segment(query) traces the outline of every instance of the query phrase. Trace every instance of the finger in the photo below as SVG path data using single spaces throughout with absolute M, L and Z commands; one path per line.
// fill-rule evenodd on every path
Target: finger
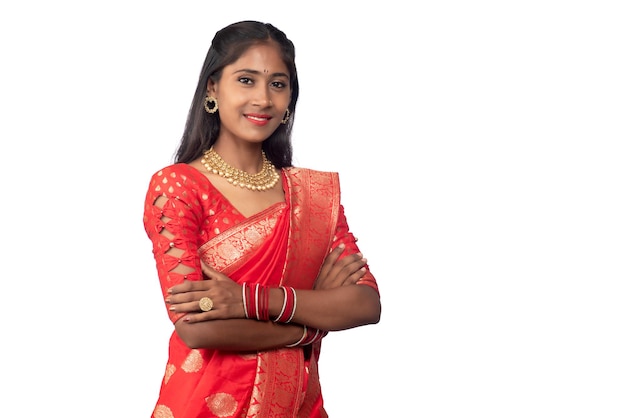
M 175 285 L 168 289 L 168 293 L 171 294 L 183 293 L 186 292 L 193 291 L 194 281 L 185 280 L 184 282 L 179 284 Z
M 206 292 L 196 293 L 195 292 L 192 300 L 189 293 L 184 294 L 179 297 L 179 294 L 166 299 L 167 303 L 169 298 L 170 305 L 169 310 L 175 312 L 209 312 L 213 310 L 214 306 L 213 298 L 208 297 Z M 185 301 L 180 301 L 183 298 L 189 299 Z M 203 306 L 203 302 L 209 302 L 208 303 Z M 206 301 L 202 300 L 206 298 Z
M 328 276 L 333 279 L 340 277 L 345 277 L 351 274 L 360 268 L 365 265 L 361 252 L 358 253 L 355 253 L 345 257 L 337 261 L 330 271 L 328 272 Z
M 349 275 L 344 281 L 342 285 L 352 285 L 357 283 L 361 278 L 365 276 L 367 269 L 366 267 L 362 267 L 355 272 Z
M 168 294 L 171 295 L 182 294 L 196 292 L 205 291 L 211 289 L 212 283 L 206 280 L 198 280 L 196 281 L 186 281 L 183 283 L 174 286 L 168 289 Z
M 365 274 L 366 270 L 365 265 L 356 265 L 344 270 L 338 277 L 338 278 L 342 285 L 353 284 Z
M 341 243 L 337 247 L 332 250 L 326 257 L 320 270 L 320 276 L 326 275 L 334 266 L 336 262 L 339 258 L 345 248 L 345 244 Z
M 178 303 L 170 305 L 168 309 L 173 312 L 180 313 L 190 313 L 195 312 L 200 313 L 201 311 L 199 307 L 198 301 L 194 301 L 192 302 Z
M 341 243 L 339 245 L 330 251 L 325 260 L 325 264 L 329 265 L 333 265 L 341 255 L 345 249 L 345 244 Z
M 234 312 L 230 309 L 219 304 L 214 305 L 210 311 L 200 311 L 198 301 L 192 304 L 199 309 L 189 311 L 190 305 L 183 306 L 182 309 L 188 309 L 184 312 L 187 315 L 182 319 L 186 321 L 184 322 L 193 323 L 219 319 L 225 319 L 244 318 L 243 307 L 240 313 Z M 183 312 L 183 311 L 176 310 L 175 312 Z
M 167 304 L 173 305 L 185 303 L 195 302 L 199 301 L 203 297 L 208 295 L 206 289 L 201 291 L 194 291 L 174 294 L 168 295 L 165 300 Z
M 216 319 L 220 319 L 215 314 L 215 312 L 202 312 L 200 313 L 191 313 L 186 315 L 183 319 L 186 323 L 195 323 L 207 321 Z

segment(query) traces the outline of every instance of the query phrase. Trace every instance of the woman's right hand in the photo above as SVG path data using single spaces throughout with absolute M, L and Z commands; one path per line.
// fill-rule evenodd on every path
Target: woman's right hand
M 169 309 L 178 313 L 186 313 L 185 321 L 192 323 L 218 319 L 232 319 L 245 317 L 242 299 L 242 287 L 230 278 L 214 269 L 201 260 L 201 264 L 204 280 L 197 281 L 186 281 L 169 288 L 166 302 L 170 307 Z M 213 302 L 208 311 L 202 312 L 199 301 L 204 298 L 208 298 Z
M 329 253 L 326 257 L 323 264 L 314 286 L 314 290 L 326 290 L 348 285 L 356 284 L 364 275 L 366 271 L 365 265 L 367 261 L 360 252 L 346 256 L 340 259 L 345 247 L 342 243 Z

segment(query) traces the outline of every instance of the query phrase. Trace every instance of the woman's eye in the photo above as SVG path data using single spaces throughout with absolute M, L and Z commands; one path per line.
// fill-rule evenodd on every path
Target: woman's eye
M 246 77 L 241 77 L 240 79 L 239 77 L 239 82 L 243 83 L 244 84 L 252 84 L 252 80 L 250 78 Z
M 280 81 L 276 81 L 271 83 L 272 87 L 278 88 L 282 88 L 286 87 L 286 84 Z

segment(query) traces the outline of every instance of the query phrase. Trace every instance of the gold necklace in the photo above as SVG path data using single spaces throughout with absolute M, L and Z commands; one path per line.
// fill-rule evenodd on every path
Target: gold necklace
M 280 178 L 274 165 L 267 158 L 264 152 L 262 151 L 263 164 L 260 172 L 252 175 L 246 172 L 233 167 L 227 163 L 214 150 L 212 147 L 204 152 L 201 162 L 207 170 L 224 178 L 233 185 L 255 191 L 265 191 L 273 188 Z

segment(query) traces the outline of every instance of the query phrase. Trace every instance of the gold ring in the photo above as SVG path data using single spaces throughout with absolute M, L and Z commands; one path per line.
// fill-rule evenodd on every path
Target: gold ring
M 204 297 L 200 299 L 199 304 L 200 309 L 204 312 L 206 312 L 210 311 L 213 307 L 213 302 L 210 298 L 206 297 Z

